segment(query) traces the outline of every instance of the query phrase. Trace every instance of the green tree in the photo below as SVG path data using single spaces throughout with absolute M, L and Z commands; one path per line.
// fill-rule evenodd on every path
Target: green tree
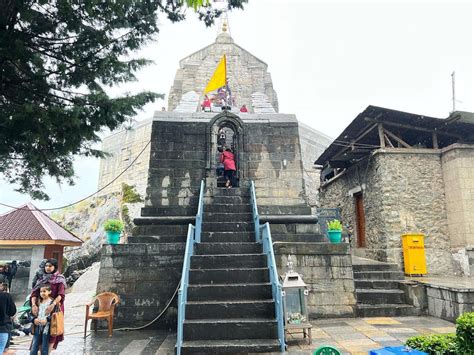
M 1 0 L 0 6 L 0 173 L 11 183 L 18 185 L 17 191 L 28 193 L 35 199 L 49 199 L 43 191 L 42 178 L 47 175 L 72 184 L 74 179 L 73 160 L 74 155 L 104 157 L 104 153 L 91 147 L 100 140 L 98 134 L 102 128 L 114 129 L 134 116 L 141 107 L 163 95 L 147 92 L 111 98 L 103 88 L 135 80 L 136 71 L 150 62 L 146 58 L 130 59 L 130 55 L 155 37 L 159 30 L 157 15 L 162 12 L 173 22 L 184 20 L 187 6 L 195 8 L 200 18 L 209 26 L 221 12 L 211 9 L 207 0 Z M 242 0 L 229 0 L 229 8 L 242 8 Z

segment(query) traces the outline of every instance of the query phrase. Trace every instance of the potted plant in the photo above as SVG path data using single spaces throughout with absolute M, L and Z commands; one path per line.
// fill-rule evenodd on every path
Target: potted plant
M 117 219 L 108 219 L 104 224 L 104 230 L 106 235 L 106 239 L 108 244 L 118 244 L 118 243 L 120 239 L 121 232 L 123 231 L 124 227 L 123 222 Z
M 331 243 L 339 243 L 341 242 L 342 232 L 342 225 L 340 221 L 336 219 L 331 221 L 327 222 L 327 231 L 328 237 Z

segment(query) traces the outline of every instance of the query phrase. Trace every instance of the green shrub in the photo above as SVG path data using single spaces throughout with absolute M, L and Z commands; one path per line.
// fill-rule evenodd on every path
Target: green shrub
M 134 203 L 143 202 L 143 200 L 140 194 L 135 191 L 135 186 L 126 184 L 127 183 L 122 183 L 122 198 L 124 203 Z
M 336 219 L 328 222 L 327 223 L 328 230 L 341 231 L 342 229 L 342 225 L 340 221 Z
M 123 222 L 117 219 L 108 219 L 104 224 L 104 229 L 105 231 L 114 232 L 121 232 L 123 229 L 124 227 Z
M 474 354 L 474 312 L 468 312 L 470 313 L 465 313 L 458 317 L 456 321 L 456 334 L 459 345 L 459 349 L 460 353 L 465 354 Z
M 436 335 L 417 336 L 411 337 L 406 340 L 406 345 L 414 349 L 420 350 L 433 355 L 450 355 L 461 354 L 458 349 L 458 344 L 456 334 L 434 334 Z

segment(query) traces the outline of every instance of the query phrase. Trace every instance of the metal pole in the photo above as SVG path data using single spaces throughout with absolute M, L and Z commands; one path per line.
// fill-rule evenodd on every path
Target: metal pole
M 452 110 L 454 113 L 455 109 L 455 101 L 456 103 L 455 96 L 455 71 L 453 71 L 451 75 L 452 77 Z

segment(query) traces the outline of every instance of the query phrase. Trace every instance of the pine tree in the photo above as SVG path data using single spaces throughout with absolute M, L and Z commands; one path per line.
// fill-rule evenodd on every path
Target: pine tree
M 207 0 L 0 0 L 0 173 L 11 183 L 18 185 L 17 191 L 30 194 L 35 199 L 49 199 L 43 191 L 42 178 L 47 175 L 72 184 L 74 180 L 73 159 L 75 155 L 104 157 L 104 153 L 91 147 L 99 139 L 98 132 L 104 128 L 114 129 L 134 116 L 141 107 L 163 95 L 150 92 L 111 98 L 103 88 L 135 80 L 135 72 L 150 62 L 145 59 L 126 59 L 132 53 L 154 38 L 159 31 L 157 19 L 158 12 L 164 13 L 173 22 L 184 20 L 186 6 L 195 7 L 201 19 L 209 26 L 220 13 L 206 6 Z M 242 8 L 242 0 L 231 0 L 228 8 Z

